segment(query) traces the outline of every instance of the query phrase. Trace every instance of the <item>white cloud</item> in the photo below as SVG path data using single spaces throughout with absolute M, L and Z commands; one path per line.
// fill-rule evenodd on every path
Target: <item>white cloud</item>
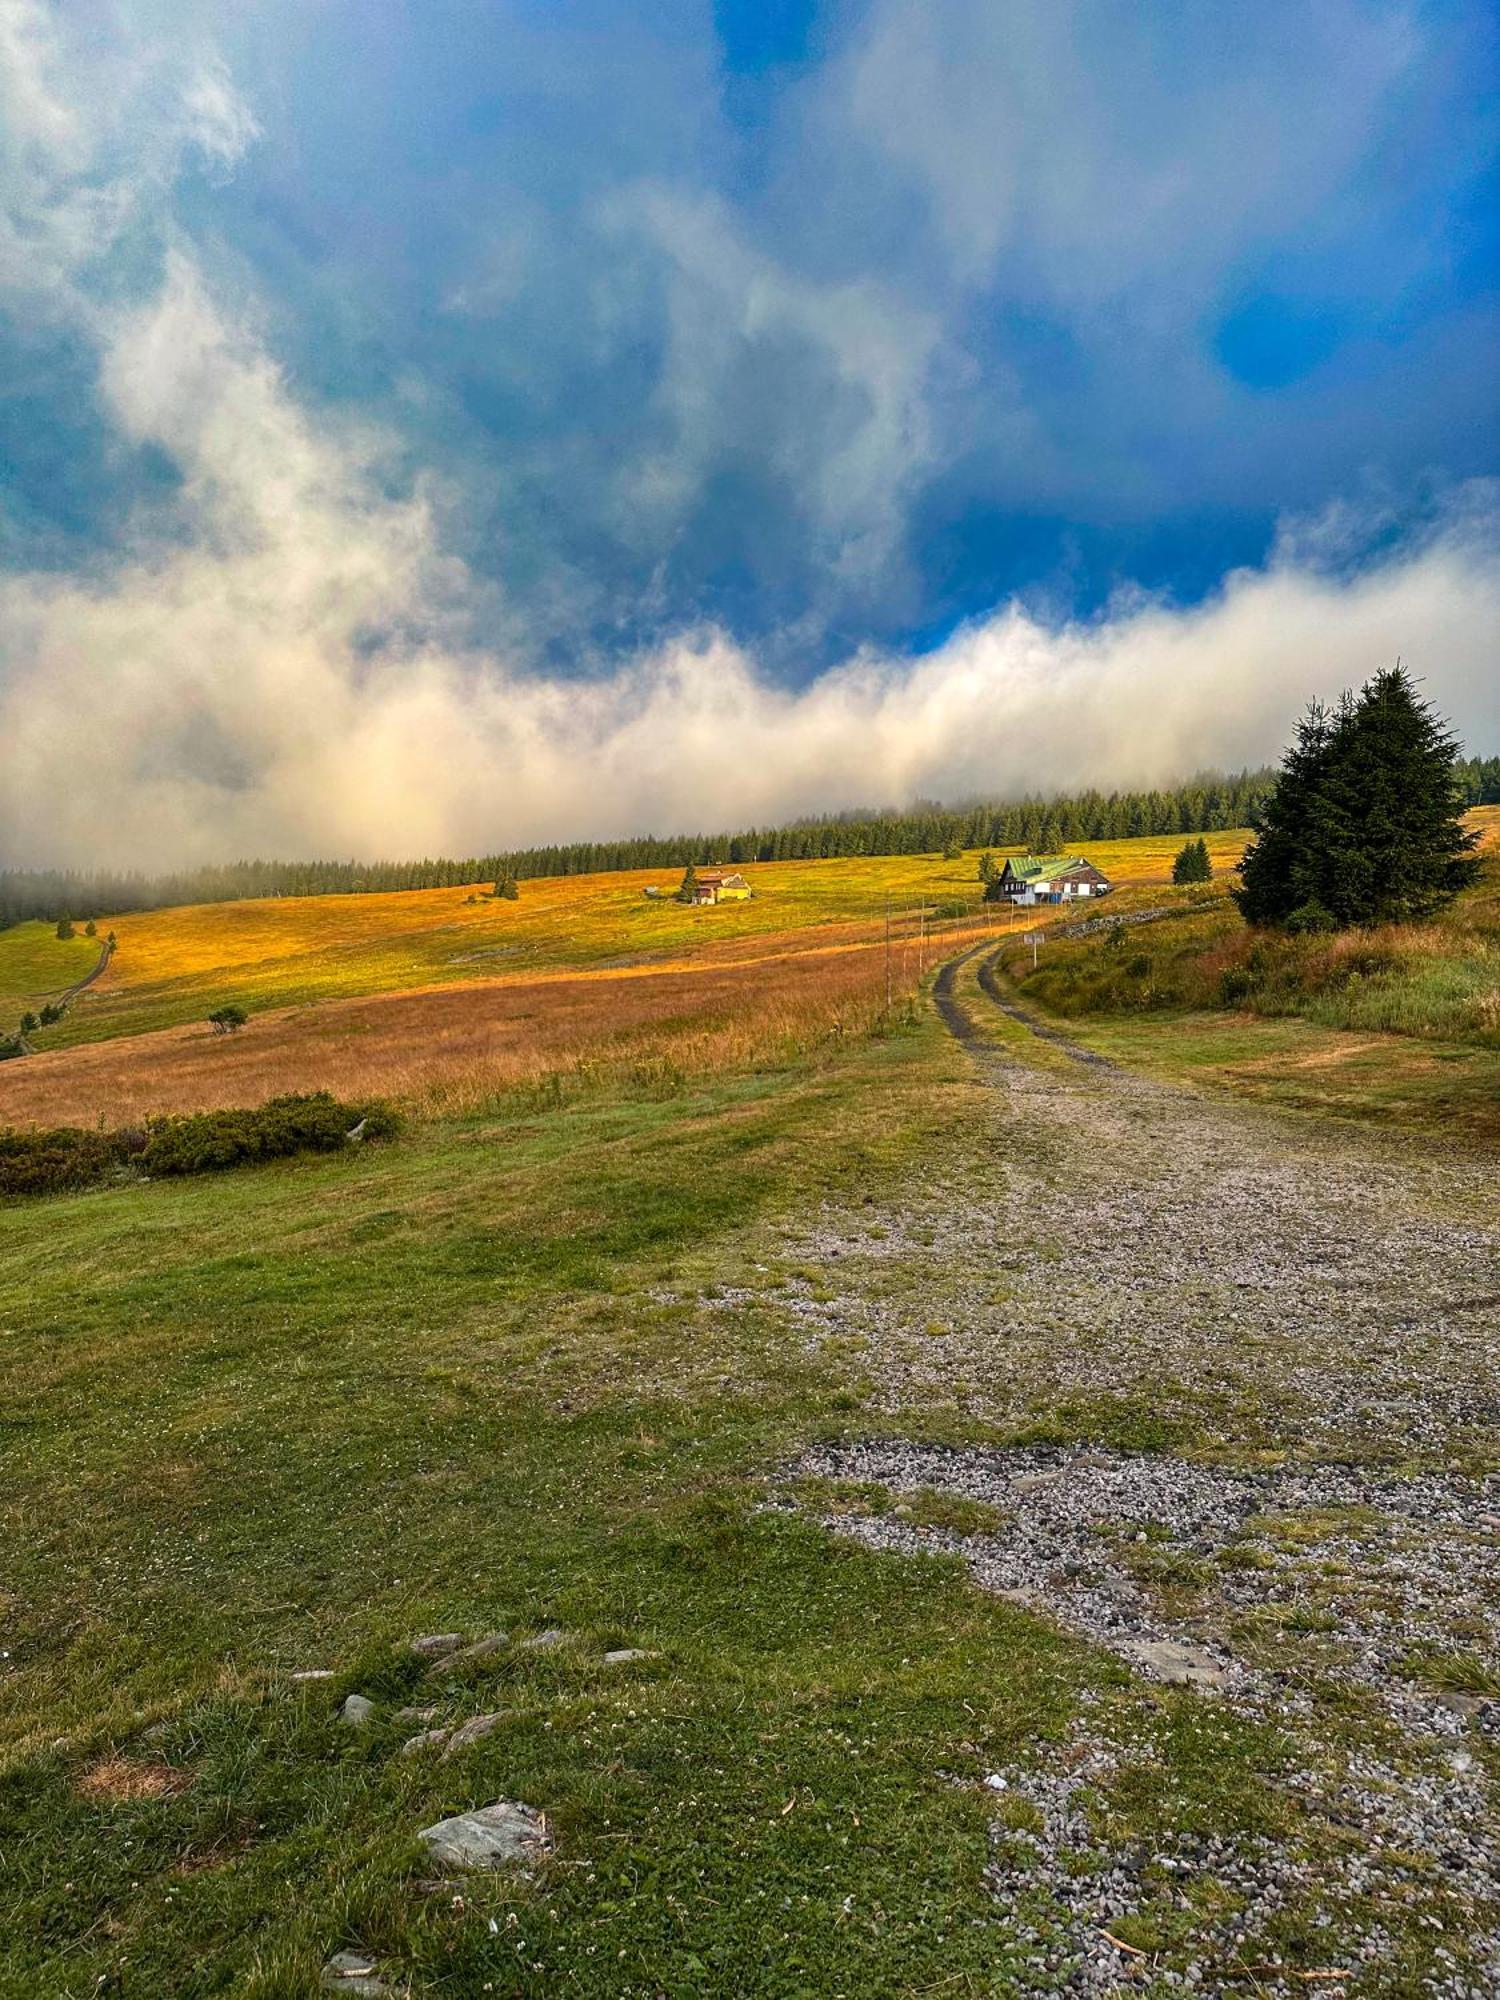
M 1264 570 L 1233 575 L 1214 598 L 1190 611 L 1133 599 L 1099 620 L 1053 626 L 1006 607 L 920 658 L 859 657 L 796 694 L 777 687 L 722 633 L 680 635 L 602 680 L 541 679 L 472 635 L 495 624 L 492 601 L 446 552 L 427 491 L 396 483 L 380 436 L 309 412 L 257 333 L 254 311 L 210 287 L 190 244 L 175 237 L 166 192 L 188 153 L 223 172 L 254 136 L 254 119 L 207 48 L 151 48 L 111 82 L 104 51 L 61 41 L 56 11 L 0 0 L 0 89 L 4 89 L 0 282 L 42 312 L 68 302 L 98 347 L 102 409 L 120 436 L 164 453 L 181 477 L 175 502 L 124 528 L 121 553 L 91 569 L 0 578 L 0 854 L 10 861 L 164 865 L 243 854 L 475 852 L 536 840 L 733 823 L 912 796 L 1145 782 L 1273 754 L 1306 696 L 1337 693 L 1401 652 L 1478 748 L 1500 743 L 1493 635 L 1500 620 L 1499 504 L 1492 489 L 1468 488 L 1434 529 L 1350 568 L 1351 515 L 1289 535 Z M 637 191 L 615 222 L 648 235 L 669 266 L 668 450 L 637 488 L 637 500 L 734 448 L 765 403 L 738 402 L 764 354 L 777 357 L 765 395 L 796 379 L 807 399 L 770 434 L 829 560 L 873 561 L 893 543 L 906 481 L 935 454 L 926 411 L 933 370 L 945 360 L 938 322 L 867 280 L 812 281 L 759 249 L 711 202 Z M 139 227 L 152 247 L 123 293 L 85 282 L 86 272 Z M 977 221 L 963 238 L 975 256 L 992 254 Z M 927 74 L 913 55 L 910 88 L 920 100 Z
M 1306 696 L 1334 693 L 1401 653 L 1478 745 L 1500 742 L 1500 700 L 1489 657 L 1500 614 L 1496 495 L 1476 488 L 1427 537 L 1349 575 L 1326 571 L 1327 535 L 1305 534 L 1264 570 L 1233 575 L 1214 599 L 1190 611 L 1137 601 L 1100 620 L 1051 628 L 1009 607 L 919 659 L 860 658 L 795 694 L 768 685 L 744 652 L 713 631 L 680 637 L 604 681 L 529 678 L 466 643 L 469 581 L 441 551 L 429 508 L 384 491 L 377 441 L 314 426 L 251 336 L 224 321 L 190 262 L 178 255 L 156 300 L 110 328 L 103 384 L 121 427 L 170 451 L 186 477 L 180 531 L 100 577 L 28 575 L 0 584 L 0 849 L 16 860 L 163 864 L 239 854 L 473 852 L 538 840 L 742 822 L 910 796 L 1146 782 L 1273 754 Z
M 1124 13 L 1109 0 L 945 0 L 938 6 L 879 0 L 824 89 L 824 116 L 916 181 L 958 277 L 1085 310 L 1128 291 L 1149 316 L 1151 296 L 1182 306 L 1253 238 L 1316 212 L 1356 162 L 1377 144 L 1389 97 L 1422 53 L 1407 7 L 1333 0 L 1318 9 Z
M 852 569 L 888 558 L 900 535 L 913 481 L 931 465 L 934 448 L 927 400 L 944 341 L 940 321 L 869 279 L 823 280 L 803 275 L 747 241 L 726 206 L 705 196 L 688 197 L 663 186 L 636 186 L 612 196 L 602 217 L 609 232 L 650 245 L 660 255 L 665 297 L 665 355 L 653 402 L 662 423 L 661 445 L 622 482 L 621 505 L 656 518 L 679 518 L 700 482 L 738 453 L 757 462 L 793 494 L 832 561 Z
M 87 271 L 119 248 L 140 225 L 153 237 L 164 220 L 163 196 L 186 159 L 200 161 L 218 175 L 230 171 L 258 134 L 258 126 L 218 57 L 186 21 L 147 34 L 126 10 L 68 12 L 38 0 L 0 0 L 0 297 L 14 309 L 87 316 L 92 307 L 77 283 Z

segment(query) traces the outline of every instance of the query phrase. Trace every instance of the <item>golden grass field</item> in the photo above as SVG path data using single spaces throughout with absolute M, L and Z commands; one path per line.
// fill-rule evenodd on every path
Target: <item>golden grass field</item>
M 0 1123 L 121 1123 L 158 1113 L 254 1103 L 290 1089 L 327 1088 L 349 1095 L 383 1092 L 427 1108 L 450 1108 L 551 1073 L 622 1069 L 676 1073 L 743 1064 L 870 1026 L 886 1008 L 885 911 L 892 912 L 891 992 L 899 1004 L 911 996 L 925 968 L 919 934 L 930 933 L 925 964 L 960 941 L 965 925 L 929 916 L 941 906 L 968 905 L 971 923 L 1006 924 L 1010 913 L 979 904 L 978 853 L 948 862 L 937 856 L 855 858 L 746 867 L 756 892 L 751 902 L 698 909 L 644 896 L 648 883 L 671 891 L 677 878 L 652 871 L 528 881 L 518 902 L 478 900 L 469 889 L 201 905 L 111 918 L 120 945 L 106 973 L 26 1060 L 0 1066 Z M 1179 838 L 1096 844 L 1089 852 L 1127 891 L 1166 879 Z M 0 1000 L 15 1005 L 13 969 L 44 927 L 30 924 L 0 936 Z M 229 999 L 251 1010 L 251 1025 L 235 1037 L 214 1037 L 205 1016 Z M 1239 856 L 1244 836 L 1222 834 L 1209 842 L 1221 870 Z
M 120 946 L 106 973 L 43 1043 L 49 1049 L 198 1020 L 227 1000 L 258 1010 L 414 988 L 654 960 L 674 961 L 815 927 L 881 922 L 888 901 L 895 912 L 978 898 L 977 851 L 950 862 L 932 855 L 746 865 L 755 893 L 748 902 L 699 909 L 645 896 L 646 886 L 675 890 L 677 872 L 641 871 L 527 881 L 517 903 L 477 900 L 473 889 L 455 888 L 390 894 L 279 899 L 182 907 L 110 918 Z M 0 935 L 0 1032 L 14 1025 L 22 997 L 36 994 L 31 958 L 50 926 L 23 925 Z M 1121 883 L 1165 880 L 1182 839 L 1174 836 L 1092 845 L 1089 856 Z M 1239 858 L 1243 834 L 1209 836 L 1214 863 L 1221 872 Z M 93 962 L 87 953 L 74 978 Z
M 683 1073 L 741 1065 L 871 1026 L 886 1008 L 885 911 L 893 913 L 892 994 L 905 1002 L 931 964 L 978 931 L 973 926 L 1055 921 L 1056 911 L 1021 916 L 978 904 L 977 852 L 949 862 L 932 855 L 747 865 L 756 896 L 748 903 L 698 909 L 644 896 L 648 883 L 671 891 L 676 877 L 653 871 L 527 881 L 517 903 L 476 899 L 468 889 L 202 905 L 111 918 L 120 946 L 107 971 L 30 1058 L 0 1066 L 0 1123 L 132 1122 L 152 1113 L 254 1103 L 287 1090 L 325 1088 L 350 1097 L 381 1092 L 426 1109 L 456 1109 L 494 1092 L 563 1072 Z M 79 978 L 94 961 L 93 941 L 59 944 L 47 926 L 25 925 L 0 935 L 0 1009 L 35 1003 L 38 977 Z M 1087 852 L 1124 892 L 1110 906 L 1123 909 L 1167 882 L 1181 836 L 1089 844 Z M 230 999 L 252 1011 L 251 1025 L 234 1037 L 213 1036 L 204 1017 Z M 1208 836 L 1215 872 L 1222 877 L 1242 853 L 1245 834 Z M 965 902 L 971 917 L 934 923 L 915 913 Z M 1488 842 L 1500 838 L 1500 808 L 1474 815 Z
M 651 1080 L 773 1059 L 821 1040 L 869 1030 L 885 1006 L 884 940 L 810 947 L 795 937 L 768 954 L 602 972 L 579 971 L 334 1000 L 257 1016 L 245 1032 L 221 1039 L 200 1023 L 36 1055 L 0 1070 L 0 1122 L 132 1124 L 154 1114 L 249 1105 L 288 1090 L 326 1089 L 348 1099 L 387 1094 L 431 1113 L 466 1109 L 496 1093 L 558 1074 Z M 892 982 L 898 1002 L 912 994 L 922 966 L 917 941 L 906 935 L 893 947 Z

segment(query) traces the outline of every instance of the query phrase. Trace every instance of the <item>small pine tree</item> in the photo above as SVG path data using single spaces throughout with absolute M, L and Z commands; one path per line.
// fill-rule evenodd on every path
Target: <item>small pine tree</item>
M 981 856 L 978 866 L 978 879 L 988 888 L 998 877 L 1000 871 L 991 852 L 985 851 Z
M 89 918 L 84 927 L 84 933 L 86 937 L 93 938 L 97 936 L 97 925 L 95 920 Z
M 676 900 L 683 903 L 695 903 L 697 895 L 697 876 L 693 864 L 689 863 L 685 868 L 682 880 L 676 895 Z
M 494 894 L 497 898 L 505 900 L 519 900 L 519 885 L 515 874 L 507 874 L 497 881 Z
M 20 1023 L 20 1033 L 24 1036 L 33 1034 L 37 1031 L 39 1023 L 35 1012 L 27 1011 L 22 1017 Z
M 1174 860 L 1172 878 L 1175 885 L 1187 885 L 1208 882 L 1212 876 L 1212 868 L 1205 840 L 1200 837 L 1186 842 Z
M 60 940 L 71 940 L 75 935 L 75 929 L 70 917 L 65 912 L 56 920 L 55 936 Z

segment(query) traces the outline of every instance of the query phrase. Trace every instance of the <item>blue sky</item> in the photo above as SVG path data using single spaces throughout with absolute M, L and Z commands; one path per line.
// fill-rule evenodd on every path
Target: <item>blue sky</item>
M 1149 602 L 1190 616 L 1297 539 L 1326 579 L 1475 514 L 1500 457 L 1496 162 L 1500 34 L 1491 4 L 1358 1 L 872 0 L 872 4 L 478 4 L 476 0 L 261 0 L 253 9 L 198 0 L 0 0 L 0 75 L 10 132 L 0 148 L 0 567 L 25 587 L 124 592 L 146 567 L 194 551 L 193 589 L 227 593 L 224 482 L 284 423 L 336 459 L 346 525 L 420 507 L 425 553 L 406 602 L 364 613 L 336 642 L 346 683 L 374 659 L 540 686 L 628 675 L 694 633 L 735 649 L 763 693 L 808 691 L 870 656 L 909 662 L 1017 606 L 1048 631 Z M 210 424 L 152 312 L 212 344 L 238 385 Z M 47 683 L 46 641 L 0 656 L 0 686 Z M 228 770 L 261 766 L 217 712 Z M 159 837 L 199 838 L 187 809 Z M 298 490 L 328 500 L 327 468 Z

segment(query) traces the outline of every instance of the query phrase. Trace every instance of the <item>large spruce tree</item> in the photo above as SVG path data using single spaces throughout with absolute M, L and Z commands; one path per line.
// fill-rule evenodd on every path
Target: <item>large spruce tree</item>
M 1256 836 L 1241 865 L 1242 884 L 1235 895 L 1248 922 L 1307 930 L 1369 924 L 1425 916 L 1474 878 L 1474 835 L 1465 832 L 1455 765 L 1457 742 L 1399 665 L 1374 676 L 1356 699 L 1346 696 L 1336 712 L 1310 705 L 1256 824 Z

